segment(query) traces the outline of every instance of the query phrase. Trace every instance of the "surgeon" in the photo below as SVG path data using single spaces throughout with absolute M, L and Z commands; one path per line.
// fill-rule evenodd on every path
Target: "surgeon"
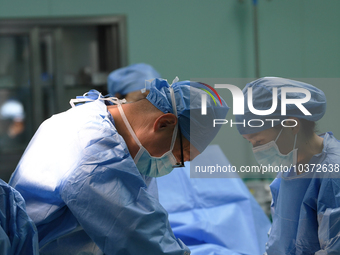
M 164 79 L 154 79 L 150 85 L 150 92 L 146 99 L 123 105 L 119 99 L 102 97 L 97 91 L 91 91 L 77 101 L 87 102 L 62 113 L 53 116 L 42 124 L 32 139 L 10 180 L 10 184 L 18 190 L 26 200 L 28 213 L 35 223 L 39 232 L 40 254 L 172 254 L 190 254 L 189 250 L 180 239 L 175 238 L 168 221 L 166 212 L 155 197 L 148 190 L 147 178 L 166 175 L 186 161 L 193 159 L 202 152 L 218 132 L 218 128 L 211 128 L 213 118 L 225 118 L 228 108 L 224 101 L 219 105 L 215 106 L 214 100 L 210 98 L 207 103 L 207 115 L 201 115 L 201 96 L 204 91 L 195 87 L 195 82 L 184 81 L 180 82 L 176 78 L 170 86 Z M 202 131 L 206 136 L 201 136 Z
M 150 85 L 152 80 L 156 78 L 161 78 L 159 72 L 154 69 L 151 65 L 144 63 L 137 63 L 114 70 L 108 75 L 107 82 L 107 90 L 109 94 L 120 99 L 125 99 L 129 103 L 138 101 L 146 98 L 150 90 Z M 158 200 L 158 190 L 156 178 L 152 177 L 146 177 L 145 181 L 147 184 L 147 190 Z
M 271 192 L 273 197 L 271 206 L 273 221 L 266 249 L 267 255 L 277 255 L 340 254 L 340 184 L 339 173 L 336 169 L 340 163 L 340 144 L 331 131 L 317 136 L 314 130 L 315 122 L 322 118 L 326 110 L 326 97 L 321 90 L 311 85 L 298 81 L 274 77 L 264 77 L 247 84 L 243 90 L 245 102 L 248 98 L 248 93 L 252 92 L 253 108 L 257 110 L 267 110 L 271 108 L 273 102 L 277 99 L 277 109 L 269 115 L 256 115 L 251 112 L 247 104 L 245 104 L 245 114 L 236 116 L 236 122 L 244 122 L 246 125 L 237 125 L 239 133 L 252 144 L 254 156 L 259 164 L 263 166 L 282 167 L 283 170 L 271 184 Z M 302 105 L 310 114 L 301 111 L 302 107 L 298 104 L 288 104 L 286 115 L 281 115 L 281 101 L 284 96 L 284 92 L 287 98 L 303 101 Z M 262 120 L 264 125 L 256 127 L 252 127 L 246 124 L 253 119 Z M 313 166 L 324 166 L 321 174 Z M 308 93 L 301 89 L 307 90 L 311 93 L 308 101 Z M 275 119 L 275 122 L 265 121 L 267 119 Z M 272 123 L 278 124 L 271 128 Z
M 109 74 L 107 81 L 108 88 L 108 92 L 112 95 L 120 99 L 125 98 L 127 102 L 133 102 L 137 101 L 146 97 L 149 92 L 150 86 L 150 80 L 157 78 L 161 78 L 160 74 L 150 65 L 143 63 L 138 63 L 123 67 L 115 70 Z M 147 89 L 143 94 L 141 91 L 141 89 Z
M 25 202 L 19 192 L 0 179 L 0 254 L 5 255 L 39 255 L 38 238 L 38 233 L 34 223 L 27 215 L 25 206 Z
M 237 174 L 228 178 L 208 178 L 190 178 L 190 162 L 186 162 L 184 168 L 177 168 L 169 174 L 157 179 L 159 195 L 154 190 L 156 186 L 155 179 L 149 182 L 148 189 L 153 191 L 154 196 L 158 197 L 161 204 L 169 214 L 169 221 L 175 236 L 180 238 L 190 249 L 193 255 L 203 255 L 212 254 L 217 255 L 240 254 L 263 255 L 267 238 L 267 233 L 270 227 L 270 222 L 243 182 Z M 151 65 L 140 63 L 115 70 L 108 76 L 108 91 L 114 95 L 124 95 L 130 102 L 147 96 L 150 83 L 145 81 L 157 77 L 158 73 Z M 209 145 L 204 152 L 194 159 L 196 165 L 210 165 L 214 164 L 225 165 L 231 165 L 218 145 Z M 146 93 L 140 92 L 146 87 Z M 131 93 L 138 96 L 131 97 Z

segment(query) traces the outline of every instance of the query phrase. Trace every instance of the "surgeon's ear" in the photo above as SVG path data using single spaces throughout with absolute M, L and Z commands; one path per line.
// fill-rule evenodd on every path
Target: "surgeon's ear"
M 173 129 L 177 122 L 177 118 L 174 114 L 170 113 L 167 113 L 160 116 L 155 120 L 154 125 L 153 127 L 155 132 L 168 129 L 168 128 Z

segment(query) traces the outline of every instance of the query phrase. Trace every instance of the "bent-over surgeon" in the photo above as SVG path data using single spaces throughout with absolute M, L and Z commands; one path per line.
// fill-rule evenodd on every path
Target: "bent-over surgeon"
M 86 102 L 67 111 L 53 116 L 41 125 L 28 146 L 9 183 L 20 192 L 26 201 L 28 213 L 36 225 L 39 233 L 40 254 L 170 254 L 190 254 L 189 250 L 180 239 L 175 238 L 168 221 L 167 214 L 154 195 L 154 189 L 149 188 L 153 177 L 162 176 L 172 171 L 174 167 L 183 165 L 184 161 L 191 160 L 204 150 L 220 129 L 211 127 L 213 118 L 225 118 L 229 108 L 224 101 L 216 106 L 212 98 L 207 97 L 207 115 L 201 115 L 201 93 L 207 93 L 193 86 L 194 82 L 176 80 L 170 85 L 164 79 L 156 79 L 151 82 L 148 98 L 129 104 L 122 104 L 117 98 L 105 98 L 95 91 L 91 91 L 85 96 L 79 99 Z

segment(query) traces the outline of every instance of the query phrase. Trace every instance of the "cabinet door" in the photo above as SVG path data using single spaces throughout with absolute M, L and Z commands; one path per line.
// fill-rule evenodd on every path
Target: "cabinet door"
M 62 26 L 54 29 L 55 51 L 55 66 L 56 74 L 55 78 L 57 105 L 58 112 L 66 110 L 70 107 L 69 100 L 79 95 L 82 95 L 91 89 L 96 89 L 104 95 L 107 94 L 107 77 L 110 72 L 120 67 L 121 59 L 119 33 L 118 25 L 108 25 L 89 24 L 85 25 L 76 25 Z
M 6 33 L 0 33 L 0 178 L 7 181 L 14 170 L 22 154 L 33 135 L 43 120 L 51 116 L 55 111 L 55 102 L 53 78 L 53 65 L 52 61 L 53 49 L 53 34 L 51 31 L 37 27 L 7 31 Z
M 92 89 L 96 89 L 103 94 L 107 94 L 107 75 L 112 71 L 126 64 L 126 52 L 125 17 L 110 17 L 55 19 L 0 20 L 0 178 L 7 181 L 14 170 L 23 152 L 34 133 L 43 121 L 55 114 L 70 108 L 69 100 Z
M 39 116 L 34 114 L 33 98 L 38 98 L 33 96 L 33 86 L 34 80 L 32 76 L 33 69 L 31 65 L 33 61 L 32 56 L 32 51 L 31 47 L 32 37 L 36 31 L 14 34 L 0 34 L 0 178 L 8 182 L 11 172 L 14 170 L 19 159 L 34 131 L 34 123 Z

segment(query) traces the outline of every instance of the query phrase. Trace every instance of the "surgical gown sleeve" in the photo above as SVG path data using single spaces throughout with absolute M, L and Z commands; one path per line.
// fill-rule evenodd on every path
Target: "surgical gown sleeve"
M 340 178 L 330 178 L 322 180 L 319 193 L 318 202 L 318 225 L 319 223 L 318 232 L 319 240 L 321 249 L 314 254 L 319 255 L 340 255 Z M 332 196 L 328 195 L 330 194 L 335 194 Z
M 0 180 L 0 255 L 39 255 L 38 240 L 38 234 L 35 226 L 31 219 L 28 216 L 26 212 L 25 203 L 19 192 L 7 185 L 4 181 Z
M 83 136 L 89 136 L 93 138 L 82 152 L 82 158 L 74 171 L 64 182 L 61 189 L 61 197 L 85 231 L 105 254 L 119 254 L 130 255 L 137 254 L 142 255 L 156 254 L 183 255 L 190 254 L 189 250 L 180 240 L 175 238 L 170 226 L 167 213 L 154 196 L 147 192 L 147 187 L 136 167 L 121 136 L 115 131 L 105 130 L 91 130 L 90 126 Z

